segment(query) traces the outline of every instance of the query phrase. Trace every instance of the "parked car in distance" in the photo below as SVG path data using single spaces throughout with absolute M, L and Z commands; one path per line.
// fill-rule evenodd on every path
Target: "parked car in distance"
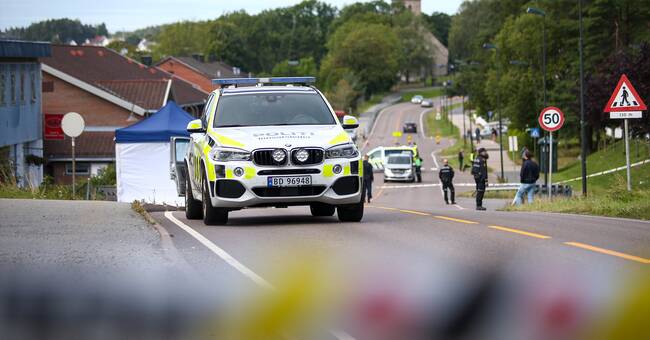
M 423 99 L 420 104 L 422 108 L 423 107 L 433 107 L 433 100 L 429 99 Z
M 417 127 L 416 123 L 412 122 L 405 122 L 403 125 L 403 132 L 406 133 L 417 133 Z
M 411 98 L 411 103 L 416 104 L 420 104 L 422 102 L 423 98 L 424 97 L 420 95 L 416 95 Z
M 384 168 L 384 182 L 391 181 L 400 181 L 415 182 L 415 175 L 413 167 L 413 158 L 411 154 L 407 153 L 398 154 L 390 155 L 387 160 L 386 164 Z
M 418 156 L 417 146 L 393 146 L 389 147 L 379 146 L 369 151 L 367 154 L 369 157 L 369 162 L 373 167 L 374 170 L 378 171 L 382 171 L 384 168 L 384 164 L 386 164 L 388 157 L 395 154 L 406 154 L 412 157 Z

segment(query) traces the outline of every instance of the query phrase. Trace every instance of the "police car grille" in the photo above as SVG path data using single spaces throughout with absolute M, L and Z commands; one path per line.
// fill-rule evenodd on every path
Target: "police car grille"
M 309 156 L 307 160 L 303 163 L 299 162 L 296 158 L 296 154 L 300 149 L 295 149 L 291 151 L 291 160 L 294 165 L 310 165 L 319 164 L 323 162 L 324 154 L 324 150 L 317 148 L 303 148 L 308 152 Z

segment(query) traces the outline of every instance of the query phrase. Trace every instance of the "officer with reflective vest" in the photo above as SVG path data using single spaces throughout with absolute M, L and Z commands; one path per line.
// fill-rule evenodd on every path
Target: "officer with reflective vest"
M 455 199 L 455 190 L 453 185 L 454 171 L 452 167 L 448 163 L 448 159 L 443 159 L 443 165 L 439 171 L 439 178 L 441 182 L 444 195 L 445 204 L 449 204 L 448 191 L 450 192 L 451 200 L 451 204 L 456 204 Z
M 478 151 L 478 155 L 475 159 L 472 164 L 472 168 L 471 173 L 474 177 L 476 185 L 476 210 L 487 210 L 483 205 L 483 199 L 487 185 L 488 179 L 487 160 L 489 156 L 485 148 L 480 148 Z

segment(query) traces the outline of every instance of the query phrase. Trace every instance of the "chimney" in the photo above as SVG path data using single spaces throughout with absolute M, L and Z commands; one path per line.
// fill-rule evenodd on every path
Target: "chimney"
M 148 55 L 145 55 L 141 56 L 141 63 L 149 67 L 150 66 L 152 65 L 152 56 Z
M 204 61 L 204 57 L 203 54 L 194 53 L 196 54 L 192 54 L 192 58 L 200 62 L 203 62 Z

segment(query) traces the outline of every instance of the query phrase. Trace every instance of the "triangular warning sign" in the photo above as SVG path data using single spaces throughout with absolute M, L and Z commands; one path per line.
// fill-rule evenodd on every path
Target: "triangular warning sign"
M 604 112 L 640 111 L 646 110 L 647 107 L 625 74 L 623 74 L 620 79 L 613 93 L 604 109 Z

